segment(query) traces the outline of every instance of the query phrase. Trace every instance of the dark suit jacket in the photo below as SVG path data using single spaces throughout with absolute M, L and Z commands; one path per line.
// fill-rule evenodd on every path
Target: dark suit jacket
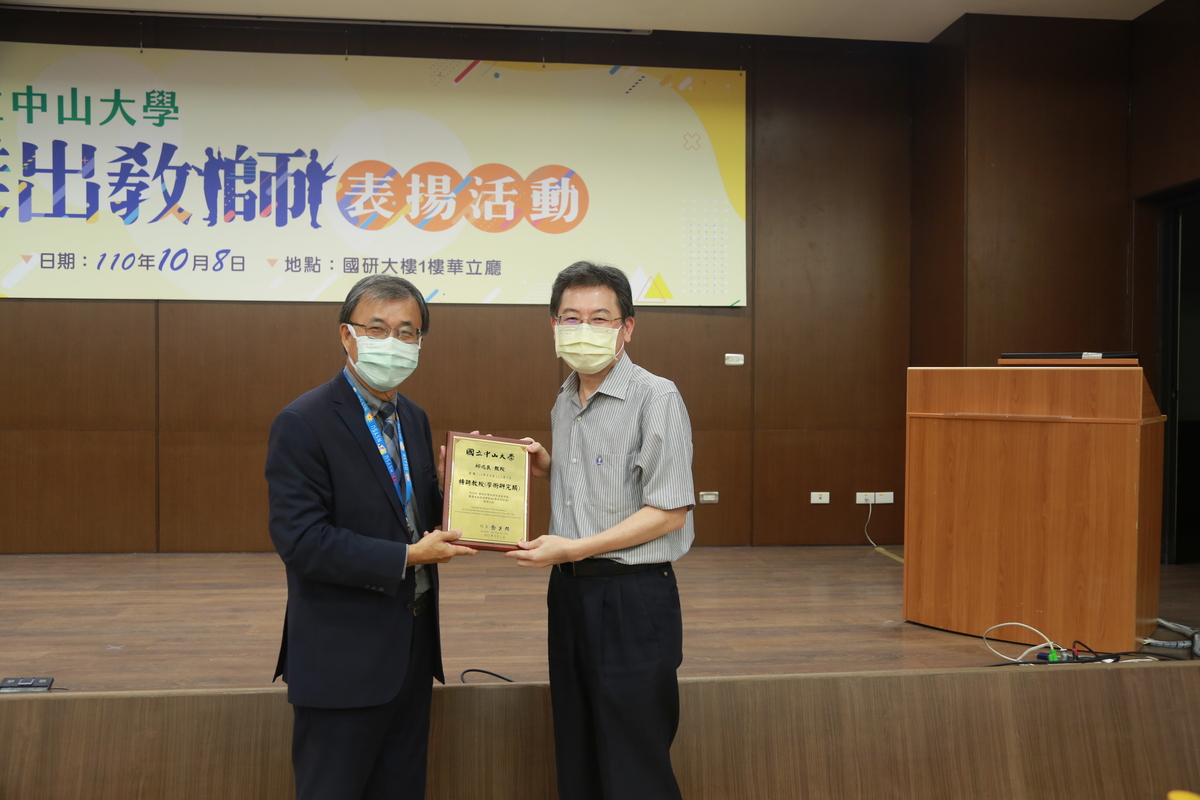
M 353 708 L 388 703 L 400 690 L 407 667 L 413 625 L 414 569 L 403 569 L 409 536 L 401 503 L 365 422 L 362 408 L 345 376 L 339 373 L 334 379 L 296 399 L 278 415 L 271 428 L 266 465 L 269 490 L 271 538 L 286 567 L 288 586 L 287 612 L 277 674 L 286 680 L 291 704 L 325 708 Z M 420 407 L 398 393 L 396 403 L 410 465 L 420 532 L 432 530 L 441 524 L 442 494 L 437 482 L 428 417 Z M 434 675 L 443 682 L 439 643 L 435 643 Z M 427 566 L 433 585 L 433 611 L 436 615 L 437 567 Z

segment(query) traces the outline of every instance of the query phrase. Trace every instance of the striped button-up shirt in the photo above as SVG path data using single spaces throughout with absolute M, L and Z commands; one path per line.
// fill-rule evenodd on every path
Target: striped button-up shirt
M 676 385 L 633 364 L 626 353 L 615 364 L 584 408 L 579 401 L 579 376 L 574 372 L 561 387 L 552 414 L 551 519 L 549 533 L 571 539 L 588 538 L 609 529 L 647 505 L 666 510 L 689 507 L 684 526 L 645 543 L 597 556 L 626 564 L 656 563 L 677 560 L 687 552 L 694 538 L 691 506 L 695 503 L 691 466 L 693 453 L 690 420 Z

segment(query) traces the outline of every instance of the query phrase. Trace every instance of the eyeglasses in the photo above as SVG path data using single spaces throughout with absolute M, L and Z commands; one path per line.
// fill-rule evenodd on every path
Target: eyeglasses
M 419 343 L 422 338 L 421 332 L 416 328 L 409 326 L 397 328 L 375 325 L 367 325 L 359 323 L 347 322 L 352 326 L 363 328 L 365 335 L 374 339 L 386 339 L 390 336 L 394 336 L 403 342 L 410 343 Z
M 585 323 L 593 326 L 610 327 L 615 322 L 623 322 L 623 317 L 612 318 L 604 315 L 597 315 L 585 319 L 574 315 L 562 315 L 555 318 L 560 325 L 573 326 Z

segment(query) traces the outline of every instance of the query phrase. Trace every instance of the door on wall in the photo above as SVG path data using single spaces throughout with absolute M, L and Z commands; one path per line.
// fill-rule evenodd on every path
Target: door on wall
M 1200 562 L 1200 197 L 1198 193 L 1163 207 L 1162 221 L 1163 293 L 1163 397 L 1167 400 L 1166 461 L 1164 472 L 1164 559 L 1169 563 Z

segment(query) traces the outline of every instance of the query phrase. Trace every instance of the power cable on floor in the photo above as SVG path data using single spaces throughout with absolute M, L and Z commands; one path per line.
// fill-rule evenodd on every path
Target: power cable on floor
M 1161 640 L 1149 638 L 1139 640 L 1143 645 L 1169 649 L 1190 649 L 1192 658 L 1200 658 L 1200 631 L 1184 625 L 1157 618 L 1157 624 L 1161 627 L 1187 637 L 1181 640 Z
M 904 563 L 903 557 L 897 555 L 876 544 L 871 538 L 868 531 L 869 524 L 873 511 L 874 501 L 868 503 L 869 510 L 867 519 L 864 525 L 864 534 L 874 550 L 902 564 Z
M 463 671 L 460 675 L 460 682 L 465 683 L 465 675 L 469 673 L 479 673 L 488 675 L 510 683 L 514 682 L 513 680 L 497 673 L 483 669 L 471 668 Z
M 1050 640 L 1045 634 L 1033 627 L 1020 622 L 1008 622 L 994 625 L 982 633 L 983 644 L 994 654 L 1007 660 L 1005 662 L 988 666 L 1070 664 L 1113 663 L 1124 660 L 1130 663 L 1138 661 L 1162 661 L 1181 660 L 1177 657 L 1140 651 L 1130 651 L 1110 653 L 1097 652 L 1084 643 L 1076 640 L 1069 649 Z M 1043 643 L 1028 648 L 1016 657 L 1011 657 L 997 651 L 988 641 L 988 634 L 996 629 L 1011 626 L 1024 628 L 1042 637 Z M 1034 659 L 1028 657 L 1036 652 Z M 1037 651 L 1047 650 L 1046 654 Z M 1127 658 L 1134 655 L 1139 658 Z

